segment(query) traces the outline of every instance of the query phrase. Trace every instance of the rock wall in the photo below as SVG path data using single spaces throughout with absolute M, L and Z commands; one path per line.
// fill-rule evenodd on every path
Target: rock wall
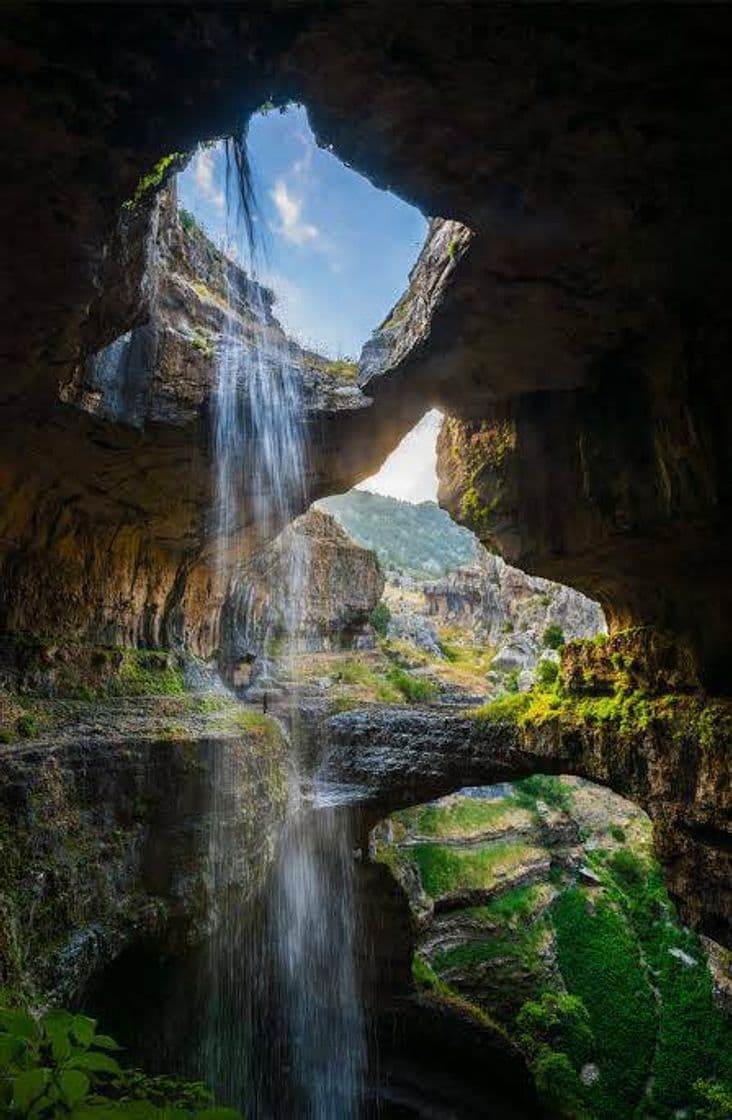
M 250 726 L 240 720 L 241 709 L 220 699 L 216 715 L 190 718 L 194 705 L 159 699 L 92 707 L 81 725 L 43 735 L 31 744 L 5 745 L 0 775 L 0 830 L 3 852 L 0 880 L 0 981 L 26 1001 L 73 1001 L 96 973 L 131 945 L 155 944 L 162 955 L 181 954 L 210 932 L 227 891 L 251 895 L 261 881 L 271 853 L 273 827 L 284 812 L 286 797 L 284 740 L 277 725 L 258 719 Z
M 513 467 L 509 472 L 478 450 L 479 485 L 464 486 L 444 457 L 440 468 L 459 517 L 465 491 L 489 516 L 482 530 L 522 567 L 579 587 L 601 601 L 612 621 L 643 620 L 672 628 L 691 646 L 714 688 L 729 680 L 728 594 L 730 401 L 725 378 L 729 241 L 727 128 L 729 12 L 720 6 L 677 5 L 664 16 L 662 52 L 655 12 L 638 5 L 622 20 L 603 8 L 494 7 L 466 0 L 424 11 L 371 0 L 357 4 L 191 10 L 184 15 L 154 11 L 128 22 L 120 8 L 68 9 L 63 20 L 29 4 L 4 22 L 6 66 L 15 140 L 8 171 L 3 236 L 15 285 L 4 351 L 3 469 L 7 496 L 25 489 L 28 512 L 1 527 L 11 552 L 37 553 L 30 512 L 47 525 L 75 508 L 103 533 L 144 521 L 146 542 L 182 542 L 174 564 L 180 585 L 195 556 L 193 538 L 171 527 L 171 510 L 185 504 L 170 487 L 157 504 L 145 499 L 143 480 L 161 476 L 161 462 L 189 462 L 177 439 L 123 439 L 106 423 L 78 423 L 59 407 L 55 389 L 83 360 L 134 326 L 140 307 L 118 280 L 123 257 L 111 251 L 120 208 L 147 178 L 149 196 L 197 141 L 230 133 L 268 96 L 305 102 L 320 139 L 351 165 L 433 214 L 463 223 L 473 234 L 430 316 L 428 340 L 407 351 L 393 338 L 386 348 L 396 363 L 368 380 L 374 447 L 355 451 L 349 423 L 335 434 L 324 417 L 317 425 L 318 485 L 342 490 L 373 467 L 428 405 L 438 405 L 472 430 L 509 425 Z M 124 312 L 98 322 L 89 311 L 101 284 L 119 288 Z M 126 459 L 125 471 L 105 480 L 105 447 L 111 440 Z M 84 484 L 96 478 L 93 503 Z M 490 514 L 497 485 L 504 496 Z
M 645 808 L 653 822 L 655 852 L 663 867 L 667 885 L 684 921 L 723 945 L 732 946 L 732 847 L 730 843 L 732 789 L 727 761 L 731 712 L 725 702 L 709 702 L 697 692 L 678 691 L 681 670 L 674 668 L 675 692 L 633 691 L 626 675 L 652 658 L 649 643 L 637 635 L 635 658 L 622 648 L 623 636 L 594 644 L 595 657 L 605 668 L 595 681 L 591 673 L 582 674 L 581 686 L 572 688 L 573 660 L 569 646 L 564 698 L 553 703 L 547 694 L 519 696 L 468 715 L 449 715 L 439 711 L 391 709 L 345 713 L 331 718 L 325 772 L 368 788 L 365 811 L 372 821 L 399 807 L 425 801 L 468 785 L 488 785 L 537 773 L 578 775 L 600 783 Z M 601 681 L 613 675 L 613 696 Z
M 361 642 L 373 642 L 368 618 L 383 594 L 384 580 L 374 553 L 354 543 L 330 515 L 312 507 L 239 569 L 234 590 L 225 610 L 223 622 L 223 653 L 228 665 L 254 660 L 263 653 L 276 654 L 276 648 L 286 634 L 288 649 L 299 652 L 351 648 Z

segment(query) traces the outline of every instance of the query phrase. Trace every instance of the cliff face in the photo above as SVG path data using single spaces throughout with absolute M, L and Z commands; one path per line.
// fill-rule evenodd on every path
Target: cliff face
M 271 852 L 273 826 L 282 818 L 286 802 L 285 745 L 278 726 L 223 699 L 161 698 L 84 706 L 70 726 L 39 735 L 32 744 L 5 746 L 0 776 L 0 827 L 4 852 L 0 880 L 0 980 L 31 1003 L 50 998 L 60 1002 L 75 1000 L 89 979 L 130 945 L 155 944 L 163 955 L 180 954 L 211 932 L 229 891 L 241 899 L 253 894 L 263 877 Z
M 216 579 L 210 560 L 215 473 L 211 461 L 212 400 L 217 384 L 216 359 L 233 332 L 245 351 L 258 347 L 282 357 L 299 389 L 302 429 L 364 406 L 364 398 L 353 385 L 340 379 L 328 361 L 289 342 L 272 312 L 272 295 L 224 257 L 191 221 L 180 222 L 173 190 L 167 192 L 146 217 L 123 215 L 110 253 L 128 268 L 108 278 L 89 314 L 88 333 L 99 336 L 134 302 L 136 324 L 78 365 L 59 389 L 58 417 L 47 446 L 43 442 L 28 471 L 22 445 L 7 481 L 13 495 L 3 513 L 3 588 L 0 597 L 0 629 L 80 637 L 112 644 L 177 645 L 207 656 L 218 644 L 218 620 L 231 572 Z M 240 500 L 232 556 L 244 556 L 259 544 L 254 524 L 253 461 L 259 451 L 253 438 L 240 477 Z M 308 461 L 315 475 L 302 481 L 304 492 L 318 487 L 316 454 Z
M 484 552 L 476 565 L 455 570 L 440 581 L 423 587 L 429 614 L 438 623 L 456 625 L 474 635 L 475 640 L 487 642 L 497 649 L 492 664 L 495 669 L 518 670 L 533 669 L 540 657 L 559 658 L 551 647 L 552 633 L 556 645 L 576 639 L 592 637 L 605 632 L 605 621 L 599 605 L 571 588 L 529 575 L 507 564 L 499 557 Z
M 638 633 L 631 644 L 622 636 L 588 644 L 595 670 L 587 666 L 576 676 L 574 646 L 565 652 L 564 693 L 552 699 L 553 693 L 524 694 L 498 701 L 465 717 L 436 712 L 396 710 L 344 713 L 329 720 L 330 743 L 324 771 L 370 788 L 366 812 L 374 819 L 398 807 L 422 802 L 468 785 L 488 785 L 533 774 L 576 774 L 604 785 L 646 809 L 653 823 L 655 848 L 670 892 L 685 922 L 723 944 L 732 945 L 732 855 L 729 826 L 732 792 L 727 761 L 730 726 L 729 704 L 706 702 L 694 689 L 686 667 L 678 664 L 673 648 Z
M 667 1120 L 697 1096 L 698 1071 L 721 1086 L 729 1076 L 731 1028 L 716 1001 L 702 941 L 679 923 L 660 881 L 660 870 L 652 854 L 650 821 L 640 809 L 607 790 L 578 779 L 542 776 L 511 785 L 470 790 L 395 814 L 374 831 L 374 857 L 391 871 L 408 897 L 417 928 L 413 973 L 419 988 L 457 995 L 498 1022 L 527 1057 L 548 1114 L 604 1116 L 629 1120 L 640 1106 Z M 562 1068 L 561 1081 L 546 1071 Z
M 428 341 L 406 350 L 394 337 L 375 347 L 391 364 L 368 381 L 378 446 L 356 452 L 349 428 L 318 427 L 318 485 L 342 490 L 373 465 L 430 403 L 478 429 L 509 424 L 512 470 L 478 448 L 476 497 L 488 520 L 482 527 L 521 566 L 579 587 L 600 600 L 610 616 L 669 626 L 691 644 L 708 680 L 721 689 L 728 678 L 728 605 L 730 400 L 726 379 L 729 161 L 719 158 L 728 143 L 727 11 L 678 5 L 665 21 L 662 52 L 654 13 L 638 6 L 622 21 L 598 7 L 536 10 L 466 2 L 422 11 L 371 0 L 367 4 L 220 10 L 141 14 L 131 27 L 118 9 L 68 13 L 62 21 L 31 7 L 6 21 L 6 66 L 16 139 L 7 179 L 3 237 L 15 285 L 7 327 L 3 463 L 6 495 L 23 493 L 38 522 L 55 527 L 66 554 L 113 554 L 133 518 L 145 523 L 145 542 L 125 540 L 137 571 L 150 571 L 139 599 L 153 598 L 160 542 L 173 551 L 178 587 L 193 565 L 200 536 L 171 524 L 172 511 L 185 504 L 173 489 L 147 500 L 140 480 L 160 476 L 160 460 L 187 461 L 176 438 L 123 437 L 107 423 L 70 421 L 56 400 L 56 381 L 136 324 L 140 306 L 127 292 L 119 314 L 99 322 L 87 312 L 102 284 L 124 291 L 113 235 L 120 207 L 147 175 L 149 194 L 164 180 L 170 151 L 189 152 L 197 141 L 227 134 L 270 95 L 304 101 L 321 140 L 349 164 L 423 208 L 469 227 L 473 235 L 430 315 Z M 110 437 L 127 465 L 115 478 L 118 501 L 105 484 L 86 495 L 81 481 L 101 474 Z M 1 527 L 11 552 L 42 553 L 19 512 Z M 454 463 L 443 459 L 441 471 L 460 517 L 464 488 Z M 30 443 L 35 453 L 31 475 L 18 462 Z M 696 571 L 698 592 L 688 589 L 687 570 Z M 73 74 L 73 92 L 55 76 Z
M 374 553 L 354 543 L 331 516 L 313 507 L 289 526 L 272 542 L 253 556 L 239 570 L 235 587 L 226 608 L 223 623 L 224 653 L 228 664 L 254 660 L 263 653 L 273 655 L 284 634 L 292 651 L 326 651 L 352 647 L 361 640 L 369 642 L 369 616 L 383 594 L 384 580 Z

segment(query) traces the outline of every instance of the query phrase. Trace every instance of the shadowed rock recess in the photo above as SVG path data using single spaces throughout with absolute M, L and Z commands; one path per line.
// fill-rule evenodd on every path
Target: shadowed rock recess
M 279 624 L 274 573 L 289 539 L 312 536 L 316 553 L 299 652 L 376 643 L 368 618 L 384 587 L 376 562 L 316 510 L 288 527 L 271 518 L 269 541 L 255 527 L 256 472 L 247 470 L 223 575 L 215 535 L 216 466 L 212 439 L 216 356 L 233 329 L 245 348 L 266 333 L 297 372 L 306 467 L 299 512 L 371 475 L 429 408 L 447 416 L 438 441 L 439 504 L 488 547 L 533 576 L 568 584 L 601 603 L 611 635 L 565 647 L 557 688 L 531 687 L 457 715 L 394 662 L 384 672 L 346 665 L 365 707 L 313 716 L 327 748 L 320 775 L 364 787 L 360 838 L 393 811 L 474 784 L 508 781 L 536 773 L 576 775 L 606 785 L 647 810 L 667 885 L 685 922 L 732 948 L 732 793 L 730 782 L 732 647 L 732 396 L 729 374 L 732 159 L 729 154 L 732 8 L 720 5 L 584 5 L 263 0 L 259 3 L 161 5 L 9 4 L 0 15 L 8 147 L 0 189 L 4 311 L 0 387 L 0 981 L 24 1001 L 76 1000 L 89 977 L 129 946 L 150 943 L 173 956 L 206 938 L 226 897 L 248 900 L 262 880 L 286 806 L 290 756 L 280 722 L 224 696 L 209 660 L 242 685 L 245 665 L 265 654 Z M 296 346 L 273 315 L 273 295 L 220 253 L 176 202 L 173 178 L 201 142 L 231 137 L 241 157 L 248 118 L 263 104 L 304 103 L 319 143 L 378 187 L 395 192 L 430 217 L 427 239 L 403 294 L 365 345 L 355 370 Z M 411 929 L 405 898 L 363 858 L 364 912 L 388 889 L 401 927 L 400 981 L 406 988 Z M 462 1033 L 439 1006 L 424 1031 L 460 1051 Z M 434 615 L 449 613 L 449 587 L 432 590 Z M 212 865 L 222 848 L 238 853 L 232 864 Z M 330 559 L 351 549 L 342 572 Z M 412 1042 L 422 1058 L 419 1016 Z

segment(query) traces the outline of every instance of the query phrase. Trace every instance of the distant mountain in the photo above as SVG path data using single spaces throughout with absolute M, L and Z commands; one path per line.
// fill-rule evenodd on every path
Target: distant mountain
M 417 579 L 425 580 L 437 578 L 452 570 L 475 561 L 480 545 L 470 531 L 455 524 L 446 512 L 432 501 L 413 504 L 366 491 L 352 490 L 345 494 L 322 499 L 317 504 L 335 517 L 357 543 L 375 551 L 384 570 L 399 570 Z

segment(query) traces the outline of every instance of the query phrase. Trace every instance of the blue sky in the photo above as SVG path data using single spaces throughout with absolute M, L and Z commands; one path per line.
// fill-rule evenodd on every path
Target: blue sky
M 418 211 L 390 193 L 378 190 L 327 151 L 317 147 L 304 108 L 292 105 L 284 112 L 274 111 L 253 117 L 249 131 L 249 153 L 254 175 L 258 239 L 261 246 L 258 274 L 276 293 L 275 312 L 288 333 L 303 344 L 331 357 L 358 357 L 362 345 L 404 290 L 408 272 L 416 259 L 426 234 L 426 220 Z M 200 149 L 178 179 L 179 204 L 192 212 L 217 244 L 226 240 L 227 230 L 223 144 Z

